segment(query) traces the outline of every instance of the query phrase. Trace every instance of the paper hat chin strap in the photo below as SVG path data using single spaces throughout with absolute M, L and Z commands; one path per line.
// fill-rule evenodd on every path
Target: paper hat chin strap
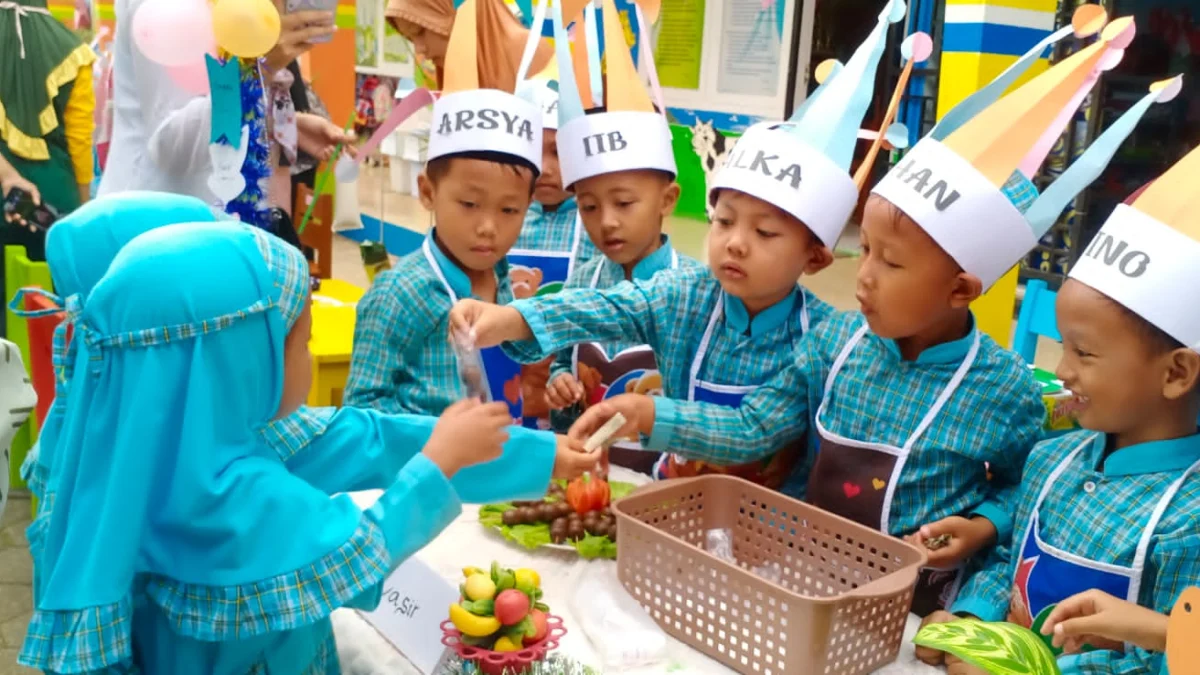
M 1069 276 L 1110 297 L 1193 350 L 1200 351 L 1200 312 L 1195 312 L 1188 295 L 1200 286 L 1200 242 L 1129 205 L 1118 206 L 1073 267 Z

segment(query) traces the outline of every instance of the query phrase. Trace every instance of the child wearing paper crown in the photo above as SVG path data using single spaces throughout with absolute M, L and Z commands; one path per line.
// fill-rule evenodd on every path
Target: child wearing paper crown
M 346 404 L 392 412 L 437 414 L 463 396 L 451 344 L 446 339 L 445 315 L 458 298 L 476 297 L 488 302 L 508 303 L 513 293 L 506 256 L 518 238 L 542 163 L 542 112 L 532 98 L 512 94 L 525 77 L 516 77 L 515 67 L 500 74 L 497 63 L 516 61 L 513 55 L 480 53 L 480 44 L 509 44 L 488 36 L 508 25 L 502 15 L 511 13 L 501 0 L 468 0 L 459 9 L 450 40 L 443 91 L 434 106 L 426 169 L 417 179 L 422 205 L 433 213 L 434 223 L 421 249 L 401 259 L 392 270 L 379 275 L 359 305 L 352 360 L 346 393 Z M 520 365 L 496 349 L 484 351 L 483 357 L 491 398 L 509 404 L 513 419 L 519 423 L 523 415 Z M 539 35 L 529 32 L 530 43 L 540 42 Z M 487 81 L 479 76 L 492 73 Z
M 461 511 L 460 493 L 496 482 L 508 482 L 512 495 L 541 495 L 549 481 L 545 467 L 521 472 L 484 461 L 502 456 L 510 416 L 502 404 L 457 403 L 449 408 L 423 447 L 398 445 L 382 498 L 364 513 L 345 496 L 335 498 L 296 474 L 262 438 L 262 427 L 295 411 L 307 393 L 311 315 L 306 264 L 299 252 L 261 230 L 240 224 L 204 223 L 167 226 L 142 235 L 122 249 L 76 319 L 77 365 L 46 489 L 55 502 L 30 527 L 31 544 L 39 542 L 34 611 L 20 662 L 50 672 L 130 672 L 237 675 L 253 672 L 338 672 L 329 614 L 338 606 L 373 608 L 389 571 L 427 543 Z M 144 415 L 165 401 L 179 407 L 172 415 Z
M 1200 277 L 1200 229 L 1197 225 L 1194 183 L 1200 167 L 1200 150 L 1194 150 L 1135 199 L 1116 208 L 1070 272 L 1058 294 L 1056 312 L 1064 349 L 1056 374 L 1080 398 L 1079 423 L 1085 430 L 1043 441 L 1030 454 L 1015 500 L 1014 536 L 997 547 L 982 570 L 972 576 L 951 611 L 989 621 L 1007 620 L 1038 630 L 1059 603 L 1073 594 L 1095 589 L 1160 612 L 1168 612 L 1185 587 L 1200 584 L 1200 534 L 1194 520 L 1200 505 L 1200 436 L 1197 430 L 1200 401 L 1200 326 L 1191 298 L 1179 289 L 1194 288 Z M 1099 641 L 1096 650 L 1059 658 L 1063 672 L 1157 672 L 1161 654 Z M 951 621 L 956 617 L 941 611 L 927 621 Z M 933 662 L 939 654 L 922 654 Z
M 734 407 L 790 363 L 802 337 L 831 314 L 831 309 L 795 281 L 801 274 L 818 272 L 832 262 L 831 248 L 856 205 L 859 191 L 848 172 L 860 122 L 870 104 L 870 92 L 890 24 L 905 16 L 903 2 L 888 2 L 875 29 L 840 73 L 828 79 L 789 122 L 754 126 L 743 135 L 714 181 L 710 196 L 716 206 L 709 235 L 708 268 L 660 272 L 652 281 L 600 290 L 577 290 L 530 302 L 519 302 L 502 310 L 465 302 L 456 308 L 452 322 L 472 327 L 482 342 L 536 338 L 536 343 L 510 344 L 515 352 L 550 350 L 572 342 L 630 334 L 643 337 L 661 356 L 664 398 Z M 732 473 L 774 488 L 782 488 L 807 452 L 802 438 L 796 438 L 756 457 L 743 457 L 734 442 L 694 454 L 682 447 L 679 455 L 661 460 L 655 471 L 661 477 L 679 477 L 714 471 Z M 829 122 L 838 122 L 838 133 L 829 133 Z
M 514 298 L 522 299 L 559 291 L 572 275 L 573 271 L 591 260 L 597 253 L 596 247 L 584 233 L 574 195 L 563 187 L 557 141 L 559 95 L 551 86 L 550 77 L 558 77 L 553 63 L 533 81 L 543 113 L 542 169 L 535 184 L 532 204 L 526 214 L 520 235 L 508 255 Z M 539 363 L 524 366 L 521 371 L 524 400 L 524 413 L 527 423 L 549 428 L 549 409 L 545 397 L 553 357 Z
M 947 115 L 877 187 L 867 205 L 862 228 L 864 253 L 857 278 L 861 311 L 828 319 L 804 340 L 794 363 L 743 399 L 738 408 L 652 397 L 626 397 L 588 410 L 570 433 L 583 437 L 620 411 L 630 427 L 650 437 L 650 446 L 698 455 L 735 447 L 743 462 L 762 457 L 811 430 L 809 453 L 800 473 L 809 481 L 802 493 L 812 504 L 894 535 L 907 535 L 934 521 L 954 516 L 957 530 L 950 546 L 931 552 L 931 566 L 921 573 L 913 610 L 924 615 L 952 601 L 966 559 L 1012 529 L 1010 494 L 1019 481 L 1026 454 L 1040 436 L 1044 410 L 1037 385 L 1023 362 L 978 331 L 968 305 L 1028 251 L 1083 185 L 1062 182 L 1031 206 L 1034 188 L 1028 180 L 1103 68 L 1116 63 L 1126 21 L 1003 99 L 995 100 L 1048 45 L 1072 32 L 1070 27 L 1053 34 L 993 82 Z M 1103 10 L 1090 5 L 1102 18 L 1082 27 L 1085 34 L 1103 27 Z M 1050 219 L 1021 217 L 1026 207 L 1033 213 L 1052 212 Z

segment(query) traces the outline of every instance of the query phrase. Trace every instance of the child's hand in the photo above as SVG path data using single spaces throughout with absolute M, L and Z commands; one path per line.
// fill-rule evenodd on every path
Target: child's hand
M 579 381 L 571 373 L 562 373 L 553 379 L 544 392 L 548 406 L 556 411 L 566 408 L 580 401 L 585 393 Z
M 1073 596 L 1059 603 L 1043 623 L 1042 634 L 1053 635 L 1053 644 L 1068 653 L 1076 653 L 1085 644 L 1101 649 L 1122 650 L 1125 642 L 1153 651 L 1163 652 L 1166 648 L 1168 616 L 1093 589 Z
M 437 465 L 449 480 L 462 468 L 498 458 L 503 452 L 503 446 L 509 438 L 508 427 L 513 423 L 507 404 L 501 402 L 484 404 L 474 398 L 453 403 L 442 413 L 422 453 Z
M 945 663 L 947 675 L 990 675 L 987 671 L 972 664 L 966 662 L 951 654 L 947 654 Z
M 640 394 L 622 394 L 587 408 L 567 433 L 573 440 L 581 444 L 619 412 L 625 417 L 626 422 L 613 438 L 634 437 L 637 433 L 649 434 L 653 431 L 655 407 L 652 397 Z
M 555 464 L 553 470 L 553 478 L 570 480 L 580 476 L 586 472 L 596 472 L 603 451 L 598 449 L 590 453 L 584 451 L 582 443 L 566 436 L 557 435 L 557 450 Z
M 934 666 L 941 665 L 947 661 L 948 655 L 944 652 L 928 647 L 917 645 L 915 649 L 916 658 L 929 665 Z M 963 619 L 943 610 L 938 610 L 927 616 L 921 623 L 921 629 L 930 624 L 949 623 Z
M 451 310 L 449 317 L 449 325 L 451 334 L 459 333 L 465 335 L 469 334 L 473 337 L 475 345 L 481 349 L 496 346 L 505 342 L 533 339 L 532 332 L 520 312 L 510 307 L 488 303 L 472 299 L 465 299 L 457 302 Z
M 980 550 L 994 542 L 997 534 L 994 525 L 986 518 L 978 516 L 969 519 L 958 516 L 952 516 L 921 527 L 918 531 L 904 538 L 909 542 L 927 549 L 928 565 L 936 567 L 951 567 L 967 561 Z M 948 537 L 948 542 L 936 548 L 930 548 L 927 544 L 935 539 Z

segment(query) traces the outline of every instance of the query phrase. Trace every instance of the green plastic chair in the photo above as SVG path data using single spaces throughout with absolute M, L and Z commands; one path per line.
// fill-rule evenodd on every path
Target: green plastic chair
M 7 333 L 6 338 L 18 346 L 27 370 L 32 362 L 26 320 L 13 314 L 6 306 L 19 288 L 30 286 L 37 286 L 47 290 L 53 288 L 49 267 L 45 262 L 34 262 L 27 257 L 25 247 L 17 245 L 4 246 L 5 273 L 5 292 L 4 299 L 7 323 Z M 10 453 L 10 487 L 23 489 L 27 486 L 20 478 L 20 467 L 37 437 L 36 415 L 31 415 L 14 438 Z

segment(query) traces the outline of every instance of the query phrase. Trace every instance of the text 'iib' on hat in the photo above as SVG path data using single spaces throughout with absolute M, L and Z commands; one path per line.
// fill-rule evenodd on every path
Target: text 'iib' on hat
M 677 173 L 670 131 L 652 58 L 642 58 L 658 107 L 657 111 L 631 57 L 621 17 L 612 0 L 593 3 L 586 0 L 554 1 L 553 20 L 558 67 L 558 147 L 564 186 L 570 187 L 580 180 L 609 173 L 646 169 L 662 171 L 673 176 Z M 640 34 L 639 54 L 652 54 L 649 25 L 657 15 L 658 3 L 654 0 L 639 0 L 634 6 L 632 19 L 638 22 Z M 604 40 L 603 68 L 600 50 L 598 24 L 602 27 Z M 575 26 L 573 40 L 567 35 L 567 26 L 572 20 Z
M 736 190 L 767 201 L 800 220 L 827 246 L 833 247 L 857 204 L 860 188 L 849 171 L 859 134 L 859 127 L 872 101 L 878 65 L 884 52 L 889 26 L 903 19 L 907 10 L 903 0 L 889 0 L 879 15 L 876 26 L 844 66 L 829 60 L 818 67 L 819 86 L 786 122 L 764 122 L 751 127 L 740 137 L 710 186 L 710 201 L 723 189 Z M 902 50 L 908 63 L 883 125 L 891 120 L 914 61 L 925 61 L 931 47 L 928 36 L 918 32 L 905 40 Z M 879 133 L 868 155 L 873 158 L 888 131 L 884 128 Z
M 541 105 L 530 97 L 515 95 L 515 91 L 527 92 L 518 74 L 516 54 L 485 53 L 481 49 L 481 28 L 492 31 L 504 29 L 504 23 L 489 19 L 491 14 L 510 11 L 501 0 L 466 0 L 458 8 L 448 44 L 442 94 L 434 104 L 428 151 L 429 159 L 474 152 L 493 152 L 514 156 L 541 171 L 543 125 Z M 486 42 L 496 49 L 506 49 L 513 40 L 495 39 Z M 481 72 L 488 72 L 490 81 L 481 81 Z M 537 36 L 531 34 L 527 38 L 536 45 Z M 499 64 L 513 64 L 510 68 L 495 68 Z M 512 51 L 519 51 L 519 45 L 515 45 Z
M 1119 146 L 1152 103 L 1170 99 L 1173 87 L 1158 85 L 1108 128 L 1041 196 L 1022 200 L 1016 195 L 1037 195 L 1030 181 L 1102 72 L 1117 66 L 1135 32 L 1133 18 L 1123 17 L 1106 24 L 1108 15 L 1097 5 L 1083 5 L 1076 10 L 1071 25 L 1056 31 L 1028 51 L 994 81 L 957 105 L 872 190 L 912 218 L 968 273 L 977 276 L 987 289 L 1034 247 L 1072 199 L 1100 174 Z M 1098 34 L 1097 41 L 1066 58 L 1006 96 L 1000 96 L 1051 45 L 1073 33 L 1082 38 Z

